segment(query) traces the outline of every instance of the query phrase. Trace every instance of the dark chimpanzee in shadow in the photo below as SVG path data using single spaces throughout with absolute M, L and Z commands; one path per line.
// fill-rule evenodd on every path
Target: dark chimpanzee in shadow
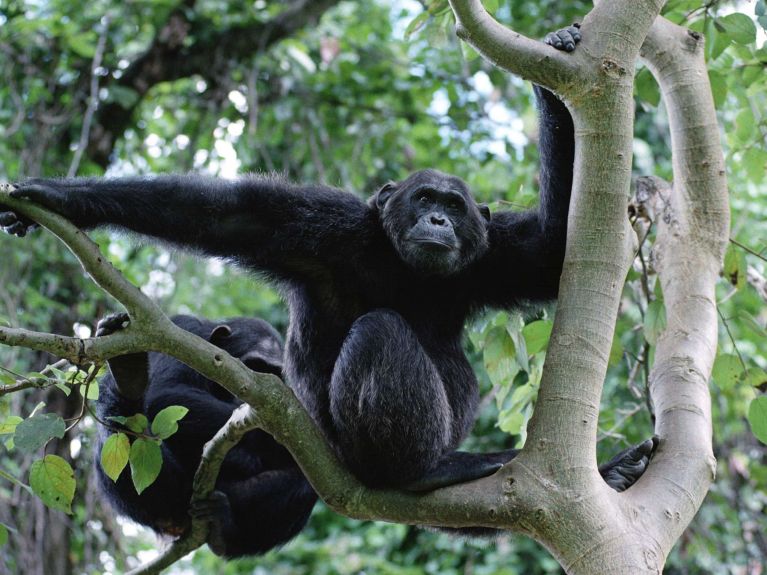
M 524 212 L 501 211 L 492 215 L 485 205 L 477 204 L 462 179 L 433 170 L 418 171 L 401 182 L 386 184 L 366 203 L 347 192 L 319 185 L 295 185 L 274 177 L 250 175 L 231 181 L 196 175 L 115 178 L 35 179 L 19 183 L 13 197 L 29 199 L 62 215 L 81 228 L 109 227 L 127 230 L 208 255 L 227 258 L 262 275 L 280 288 L 290 309 L 284 372 L 289 384 L 352 472 L 368 486 L 428 490 L 489 475 L 518 453 L 513 450 L 488 455 L 455 451 L 472 426 L 478 402 L 478 384 L 460 343 L 466 320 L 486 308 L 513 308 L 521 303 L 549 301 L 556 298 L 564 254 L 575 145 L 572 118 L 563 103 L 545 88 L 534 88 L 540 112 L 540 207 Z M 648 440 L 602 468 L 602 475 L 617 490 L 632 484 L 643 472 L 654 442 Z M 31 222 L 10 211 L 0 212 L 0 224 L 10 233 L 24 236 Z M 546 37 L 558 49 L 573 50 L 581 34 L 575 26 Z
M 190 410 L 179 423 L 179 430 L 162 444 L 163 461 L 160 475 L 155 482 L 139 495 L 126 471 L 114 482 L 97 466 L 100 488 L 117 511 L 163 534 L 178 536 L 188 529 L 192 515 L 211 519 L 208 545 L 216 553 L 227 557 L 260 554 L 291 539 L 305 526 L 317 497 L 288 451 L 262 430 L 252 430 L 228 453 L 222 465 L 215 490 L 209 499 L 190 508 L 193 478 L 201 459 L 203 446 L 225 423 L 240 401 L 223 388 L 172 357 L 152 352 L 115 357 L 109 361 L 110 373 L 101 380 L 98 414 L 102 422 L 113 416 L 130 416 L 141 412 L 151 419 L 161 410 L 171 405 L 183 405 Z M 255 371 L 281 376 L 283 351 L 280 336 L 268 322 L 253 318 L 234 318 L 220 323 L 189 316 L 174 316 L 174 324 L 220 347 Z M 99 321 L 96 336 L 107 335 L 124 327 L 128 320 L 127 314 L 116 314 Z M 102 426 L 97 446 L 97 454 L 112 431 Z

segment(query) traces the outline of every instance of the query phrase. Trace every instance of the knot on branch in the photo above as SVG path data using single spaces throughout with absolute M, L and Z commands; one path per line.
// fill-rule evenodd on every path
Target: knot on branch
M 630 216 L 650 222 L 658 222 L 659 218 L 665 224 L 672 226 L 676 223 L 670 199 L 671 185 L 664 180 L 655 176 L 637 177 L 635 198 L 628 208 Z
M 601 71 L 608 76 L 616 79 L 625 76 L 627 72 L 625 68 L 620 65 L 615 61 L 609 58 L 605 58 L 602 62 L 601 67 Z
M 700 48 L 701 48 L 705 45 L 704 36 L 700 33 L 692 30 L 688 30 L 684 40 L 683 45 L 684 49 L 692 53 L 696 52 Z

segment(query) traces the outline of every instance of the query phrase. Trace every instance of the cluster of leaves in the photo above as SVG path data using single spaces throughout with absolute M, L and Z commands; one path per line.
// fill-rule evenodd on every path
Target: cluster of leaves
M 102 446 L 100 461 L 106 475 L 116 482 L 129 462 L 132 481 L 137 493 L 140 494 L 156 480 L 161 470 L 162 462 L 161 442 L 178 432 L 178 423 L 188 412 L 188 408 L 181 406 L 169 406 L 157 413 L 151 423 L 145 415 L 140 413 L 129 417 L 111 415 L 110 420 L 127 428 L 134 435 L 133 440 L 123 431 L 111 433 Z

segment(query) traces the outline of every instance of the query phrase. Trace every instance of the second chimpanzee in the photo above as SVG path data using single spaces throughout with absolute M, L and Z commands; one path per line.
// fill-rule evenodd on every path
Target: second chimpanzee
M 163 408 L 173 405 L 183 405 L 190 410 L 179 423 L 179 430 L 162 444 L 163 461 L 159 478 L 139 495 L 125 472 L 114 483 L 99 465 L 97 474 L 102 491 L 117 511 L 163 534 L 178 536 L 188 528 L 192 515 L 212 520 L 207 544 L 215 553 L 228 557 L 259 554 L 288 541 L 303 528 L 318 498 L 287 450 L 262 430 L 250 431 L 225 457 L 212 498 L 190 508 L 193 478 L 201 459 L 203 446 L 223 425 L 241 402 L 224 389 L 173 358 L 157 353 L 140 353 L 117 357 L 109 361 L 110 373 L 101 380 L 98 407 L 99 419 L 108 423 L 110 417 L 144 414 L 151 419 Z M 282 346 L 278 333 L 265 321 L 253 318 L 234 318 L 220 323 L 190 316 L 174 316 L 174 323 L 220 347 L 255 371 L 281 376 Z M 115 314 L 100 321 L 96 335 L 107 335 L 123 327 L 128 319 L 126 314 Z M 113 430 L 102 426 L 97 447 L 98 451 Z
M 349 193 L 324 186 L 291 184 L 277 178 L 251 175 L 230 181 L 195 175 L 94 179 L 40 179 L 21 182 L 13 196 L 35 201 L 87 229 L 103 226 L 129 230 L 173 245 L 224 258 L 258 272 L 280 288 L 291 310 L 284 369 L 287 380 L 348 467 L 367 485 L 418 490 L 431 489 L 488 475 L 517 453 L 513 450 L 497 454 L 473 454 L 455 451 L 474 423 L 478 400 L 478 383 L 461 346 L 465 321 L 485 308 L 513 308 L 522 303 L 555 299 L 563 263 L 575 144 L 572 119 L 564 104 L 551 93 L 536 86 L 540 118 L 540 206 L 524 212 L 501 211 L 493 214 L 475 201 L 462 179 L 433 170 L 418 171 L 399 183 L 386 184 L 366 203 Z M 630 485 L 643 472 L 652 441 L 633 449 L 602 473 L 615 489 Z M 10 233 L 24 236 L 31 222 L 10 211 L 0 212 L 0 224 Z M 546 38 L 557 49 L 573 49 L 581 35 L 575 26 Z

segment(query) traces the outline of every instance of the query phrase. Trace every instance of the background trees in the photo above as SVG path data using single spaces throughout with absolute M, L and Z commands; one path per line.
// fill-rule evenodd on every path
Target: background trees
M 418 3 L 352 2 L 184 2 L 90 3 L 86 8 L 56 1 L 44 3 L 9 2 L 0 8 L 3 83 L 0 87 L 0 172 L 9 180 L 36 175 L 134 173 L 202 169 L 225 175 L 248 170 L 282 170 L 294 178 L 327 182 L 367 194 L 381 182 L 427 165 L 462 175 L 482 199 L 526 205 L 535 200 L 535 117 L 529 85 L 486 64 L 452 35 L 452 14 L 443 2 Z M 767 52 L 764 45 L 765 4 L 669 2 L 664 11 L 669 18 L 704 33 L 711 80 L 723 130 L 732 203 L 732 243 L 717 293 L 720 306 L 720 349 L 712 377 L 718 478 L 706 503 L 669 561 L 669 572 L 754 573 L 767 554 L 763 523 L 767 469 L 765 450 L 752 433 L 766 441 L 765 388 L 765 204 L 759 193 L 765 178 L 767 121 L 764 117 Z M 494 572 L 558 572 L 557 564 L 526 539 L 508 537 L 493 545 L 450 539 L 398 525 L 358 524 L 322 509 L 298 542 L 255 563 L 268 572 Z M 154 544 L 120 537 L 123 527 L 99 508 L 90 484 L 89 422 L 87 418 L 46 448 L 70 460 L 76 471 L 78 494 L 71 517 L 47 509 L 16 483 L 0 479 L 0 522 L 14 530 L 0 549 L 0 565 L 14 573 L 100 571 Z M 497 313 L 472 325 L 468 345 L 486 387 L 486 406 L 471 447 L 484 449 L 522 441 L 536 395 L 550 327 L 550 314 L 523 318 Z M 42 233 L 31 243 L 0 237 L 0 313 L 10 325 L 65 333 L 89 327 L 113 304 L 87 281 L 73 257 Z M 662 295 L 645 250 L 636 260 L 625 287 L 600 418 L 600 452 L 646 437 L 652 415 L 646 392 L 649 361 L 666 320 Z M 215 262 L 205 263 L 100 234 L 116 264 L 170 312 L 189 311 L 215 317 L 256 313 L 284 327 L 285 316 L 275 294 Z M 635 174 L 671 178 L 666 116 L 651 74 L 642 68 L 636 82 Z M 497 18 L 533 38 L 578 19 L 590 9 L 590 3 L 484 2 Z M 2 394 L 0 406 L 5 433 L 39 401 L 66 419 L 80 416 L 82 397 L 45 383 L 45 389 Z M 3 346 L 0 378 L 14 386 L 23 374 L 42 369 L 51 359 Z M 28 468 L 41 454 L 9 449 L 6 441 L 0 471 L 27 483 Z M 191 561 L 208 567 L 214 559 L 202 550 Z

